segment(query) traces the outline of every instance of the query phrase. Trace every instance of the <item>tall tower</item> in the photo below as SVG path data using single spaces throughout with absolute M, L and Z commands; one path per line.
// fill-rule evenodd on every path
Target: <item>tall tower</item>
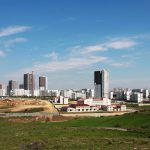
M 0 89 L 4 88 L 3 87 L 2 83 L 1 85 L 0 83 Z
M 8 93 L 9 95 L 13 95 L 13 92 L 16 88 L 17 90 L 17 82 L 12 80 L 9 80 L 8 87 Z
M 47 77 L 43 76 L 40 76 L 39 79 L 39 89 L 42 90 L 47 90 Z
M 100 70 L 102 71 L 95 71 L 94 74 L 94 89 L 95 87 L 94 93 L 94 97 L 97 98 L 108 98 L 109 96 L 109 75 L 108 71 L 104 70 Z
M 35 88 L 35 78 L 33 72 L 31 73 L 33 74 L 26 73 L 28 74 L 24 74 L 24 90 L 30 90 L 32 92 L 32 96 Z

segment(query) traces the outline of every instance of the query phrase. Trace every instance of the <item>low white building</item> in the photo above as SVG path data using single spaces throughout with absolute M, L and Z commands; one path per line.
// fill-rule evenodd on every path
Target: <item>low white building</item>
M 149 95 L 149 90 L 145 89 L 143 91 L 143 98 L 146 98 L 147 99 Z
M 86 98 L 86 94 L 85 93 L 75 92 L 74 95 L 73 99 L 78 99 L 82 98 L 85 99 Z
M 125 100 L 129 101 L 132 93 L 132 91 L 126 91 L 125 94 Z
M 61 109 L 68 112 L 93 112 L 98 111 L 98 108 L 95 106 L 90 106 L 86 104 L 72 104 L 70 105 L 68 106 L 70 107 L 65 107 Z
M 71 90 L 64 90 L 64 92 L 63 96 L 65 97 L 72 98 L 72 95 L 73 91 Z
M 112 99 L 113 99 L 113 96 L 114 92 L 112 91 L 110 92 L 109 93 L 109 98 Z
M 127 107 L 126 109 L 126 105 L 121 105 L 121 111 L 126 111 Z
M 90 89 L 89 92 L 89 96 L 93 98 L 94 98 L 94 89 Z
M 103 105 L 111 105 L 111 100 L 106 98 L 101 99 L 97 99 L 92 98 L 88 99 L 82 99 L 78 100 L 78 104 L 86 104 L 90 106 L 97 106 L 101 107 Z
M 135 92 L 142 93 L 143 91 L 143 89 L 132 89 L 133 94 Z
M 40 95 L 40 90 L 34 90 L 34 96 L 39 97 Z
M 117 91 L 116 94 L 116 99 L 121 100 L 123 100 L 125 95 L 125 91 L 121 90 L 123 91 Z
M 130 100 L 137 103 L 142 103 L 143 101 L 143 93 L 135 92 L 134 91 L 131 95 L 131 99 Z
M 38 90 L 34 90 L 32 95 L 32 91 L 30 90 L 19 89 L 15 89 L 13 90 L 12 91 L 12 96 L 37 96 L 38 97 L 40 93 L 40 91 Z
M 32 92 L 29 90 L 24 90 L 24 96 L 32 96 Z
M 106 106 L 102 106 L 102 109 L 106 111 L 126 111 L 126 105 L 110 105 Z
M 39 93 L 40 96 L 48 96 L 48 91 L 46 90 L 40 90 Z
M 1 97 L 6 96 L 6 90 L 4 89 L 0 89 L 0 95 Z
M 40 94 L 38 95 L 42 96 L 46 96 L 59 97 L 60 95 L 60 90 L 40 90 Z
M 106 111 L 114 111 L 114 109 L 112 105 L 108 105 L 107 107 L 106 105 L 103 109 Z
M 54 99 L 54 103 L 57 104 L 62 104 L 67 105 L 68 103 L 69 102 L 67 97 L 59 96 L 61 97 L 57 97 Z
M 51 95 L 49 96 L 53 96 L 58 97 L 60 96 L 60 90 L 51 90 Z
M 24 89 L 14 89 L 13 92 L 13 96 L 24 96 Z
M 76 100 L 83 98 L 85 99 L 90 97 L 94 97 L 94 90 L 92 89 L 83 89 L 79 90 L 75 89 L 70 89 L 66 90 L 61 90 L 60 92 L 60 96 L 67 97 L 71 99 Z

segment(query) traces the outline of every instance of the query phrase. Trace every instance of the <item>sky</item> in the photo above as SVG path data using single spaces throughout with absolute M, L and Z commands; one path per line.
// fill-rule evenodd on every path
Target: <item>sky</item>
M 7 85 L 8 80 L 15 80 L 19 83 L 23 83 L 23 74 L 34 71 L 36 78 L 37 87 L 38 85 L 38 76 L 48 76 L 48 89 L 70 89 L 93 88 L 94 86 L 93 79 L 95 70 L 100 70 L 104 69 L 108 70 L 110 78 L 110 89 L 115 87 L 142 88 L 146 88 L 150 89 L 150 23 L 150 0 L 90 0 L 11 0 L 0 0 L 0 79 L 0 83 Z

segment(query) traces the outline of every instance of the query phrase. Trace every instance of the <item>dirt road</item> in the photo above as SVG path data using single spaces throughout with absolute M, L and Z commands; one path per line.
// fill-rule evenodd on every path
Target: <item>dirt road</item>
M 66 114 L 60 113 L 60 115 L 68 117 L 98 117 L 107 116 L 111 116 L 122 115 L 127 113 L 131 113 L 134 111 L 129 111 L 127 112 L 116 112 L 106 113 L 108 112 L 104 113 L 91 113 L 93 112 L 89 113 L 64 113 Z

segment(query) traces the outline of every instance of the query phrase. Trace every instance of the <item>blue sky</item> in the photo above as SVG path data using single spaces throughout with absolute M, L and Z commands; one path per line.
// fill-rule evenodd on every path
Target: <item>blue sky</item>
M 93 88 L 93 74 L 94 70 L 108 69 L 110 76 L 110 88 L 117 87 L 142 88 L 150 88 L 150 71 L 149 67 L 150 61 L 150 0 L 127 0 L 123 1 L 119 0 L 20 0 L 0 0 L 0 67 L 0 83 L 7 84 L 9 79 L 16 80 L 21 84 L 23 81 L 23 74 L 28 72 L 35 71 L 36 77 L 37 79 L 39 75 L 44 75 L 48 76 L 49 85 L 49 89 L 83 88 Z

